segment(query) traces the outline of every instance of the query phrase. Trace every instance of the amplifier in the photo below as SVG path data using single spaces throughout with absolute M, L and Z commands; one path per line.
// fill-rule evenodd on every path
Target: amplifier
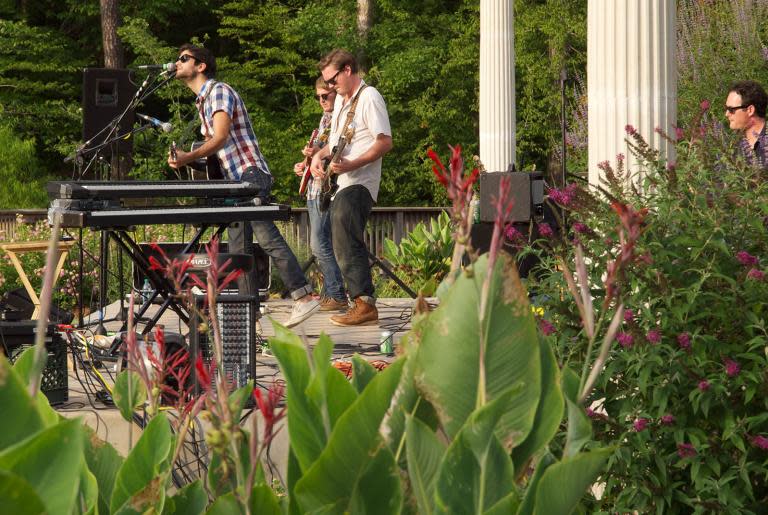
M 271 283 L 271 259 L 258 244 L 254 243 L 253 259 L 252 264 L 256 270 L 258 291 L 261 300 L 267 300 Z M 170 259 L 177 258 L 181 259 L 181 253 L 187 244 L 180 242 L 161 242 L 157 244 Z M 148 257 L 153 256 L 162 263 L 161 255 L 151 247 L 151 243 L 140 243 L 139 246 L 144 256 Z M 134 267 L 133 276 L 133 283 L 135 291 L 140 291 L 144 283 L 144 275 Z M 228 269 L 241 268 L 243 264 L 252 263 L 244 255 L 245 261 L 238 259 Z M 207 259 L 204 245 L 200 244 L 197 248 L 193 248 L 194 253 Z M 228 250 L 228 242 L 219 242 L 219 254 L 226 254 Z M 205 260 L 200 260 L 202 266 Z
M 496 215 L 496 208 L 492 201 L 494 197 L 498 198 L 501 179 L 505 177 L 510 178 L 511 186 L 508 200 L 511 199 L 513 203 L 512 209 L 506 221 L 511 222 L 526 222 L 543 214 L 544 190 L 543 176 L 541 172 L 488 172 L 480 174 L 480 222 L 494 222 Z
M 40 390 L 48 399 L 51 405 L 61 404 L 68 400 L 68 389 L 67 352 L 66 341 L 55 329 L 55 325 L 49 323 L 46 327 L 45 342 L 47 353 L 47 361 L 42 375 Z M 13 363 L 25 350 L 34 346 L 37 325 L 37 321 L 0 321 L 0 352 L 4 353 Z
M 243 295 L 220 295 L 216 301 L 215 316 L 221 330 L 223 349 L 223 369 L 227 379 L 236 388 L 242 387 L 250 380 L 256 380 L 256 323 L 260 315 L 258 297 Z M 210 325 L 211 314 L 203 296 L 195 296 L 195 306 L 191 315 L 189 325 L 189 343 L 191 364 L 195 363 L 198 355 L 202 355 L 204 364 L 209 365 L 213 357 L 213 334 Z M 197 375 L 193 368 L 196 383 Z

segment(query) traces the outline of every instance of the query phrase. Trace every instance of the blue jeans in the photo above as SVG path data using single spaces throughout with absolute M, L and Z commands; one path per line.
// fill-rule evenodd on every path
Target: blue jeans
M 307 199 L 307 207 L 310 225 L 310 245 L 312 253 L 316 260 L 319 269 L 323 276 L 323 295 L 346 303 L 346 295 L 341 271 L 335 257 L 331 234 L 331 220 L 329 211 L 321 212 L 319 208 L 319 199 Z
M 258 243 L 271 258 L 294 301 L 312 292 L 312 288 L 303 273 L 297 259 L 271 219 L 266 221 L 238 222 L 228 227 L 229 252 L 253 255 L 253 240 L 254 234 Z M 269 198 L 273 179 L 271 175 L 267 174 L 256 168 L 250 168 L 244 172 L 241 181 L 258 184 L 260 192 L 258 197 L 265 201 Z M 242 275 L 238 280 L 238 288 L 240 294 L 258 295 L 255 269 L 249 273 Z
M 364 231 L 374 203 L 372 198 L 367 188 L 361 185 L 353 185 L 338 192 L 331 204 L 330 210 L 333 246 L 343 277 L 346 282 L 350 298 L 354 299 L 358 297 L 371 304 L 375 303 L 374 289 L 369 262 L 369 254 L 364 239 Z

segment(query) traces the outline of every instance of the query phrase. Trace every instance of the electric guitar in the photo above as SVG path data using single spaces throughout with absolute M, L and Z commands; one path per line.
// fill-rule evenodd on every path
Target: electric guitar
M 307 156 L 304 162 L 304 171 L 300 182 L 299 191 L 299 195 L 303 196 L 306 192 L 309 182 L 312 178 L 311 171 L 310 172 L 311 157 Z M 314 146 L 318 133 L 318 129 L 314 129 L 312 133 L 307 145 L 307 146 L 311 148 Z
M 337 174 L 332 171 L 331 165 L 339 161 L 347 143 L 354 137 L 355 128 L 351 125 L 340 138 L 336 146 L 332 149 L 331 156 L 327 160 L 325 167 L 326 174 L 323 180 L 321 190 L 319 194 L 319 209 L 326 212 L 329 207 L 332 199 L 338 189 L 337 178 Z

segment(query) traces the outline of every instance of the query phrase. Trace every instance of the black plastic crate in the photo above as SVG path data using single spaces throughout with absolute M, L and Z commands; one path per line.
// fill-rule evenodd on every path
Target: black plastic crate
M 42 376 L 40 389 L 47 397 L 51 405 L 61 404 L 68 400 L 67 348 L 65 339 L 56 331 L 54 325 L 48 325 L 46 329 L 45 342 L 47 353 L 47 360 Z M 2 321 L 0 325 L 0 351 L 6 354 L 10 361 L 14 362 L 25 350 L 34 346 L 37 321 L 20 321 L 12 322 Z

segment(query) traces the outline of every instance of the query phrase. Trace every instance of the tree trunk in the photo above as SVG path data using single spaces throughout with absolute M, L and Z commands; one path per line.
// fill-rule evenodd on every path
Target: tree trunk
M 367 57 L 364 48 L 368 33 L 369 33 L 373 23 L 373 0 L 357 0 L 357 30 L 361 43 L 357 53 L 357 58 L 360 68 L 364 70 L 368 68 Z
M 118 0 L 100 0 L 100 7 L 104 63 L 104 67 L 117 69 L 125 67 L 123 49 L 117 34 L 117 29 L 119 25 L 119 9 Z

